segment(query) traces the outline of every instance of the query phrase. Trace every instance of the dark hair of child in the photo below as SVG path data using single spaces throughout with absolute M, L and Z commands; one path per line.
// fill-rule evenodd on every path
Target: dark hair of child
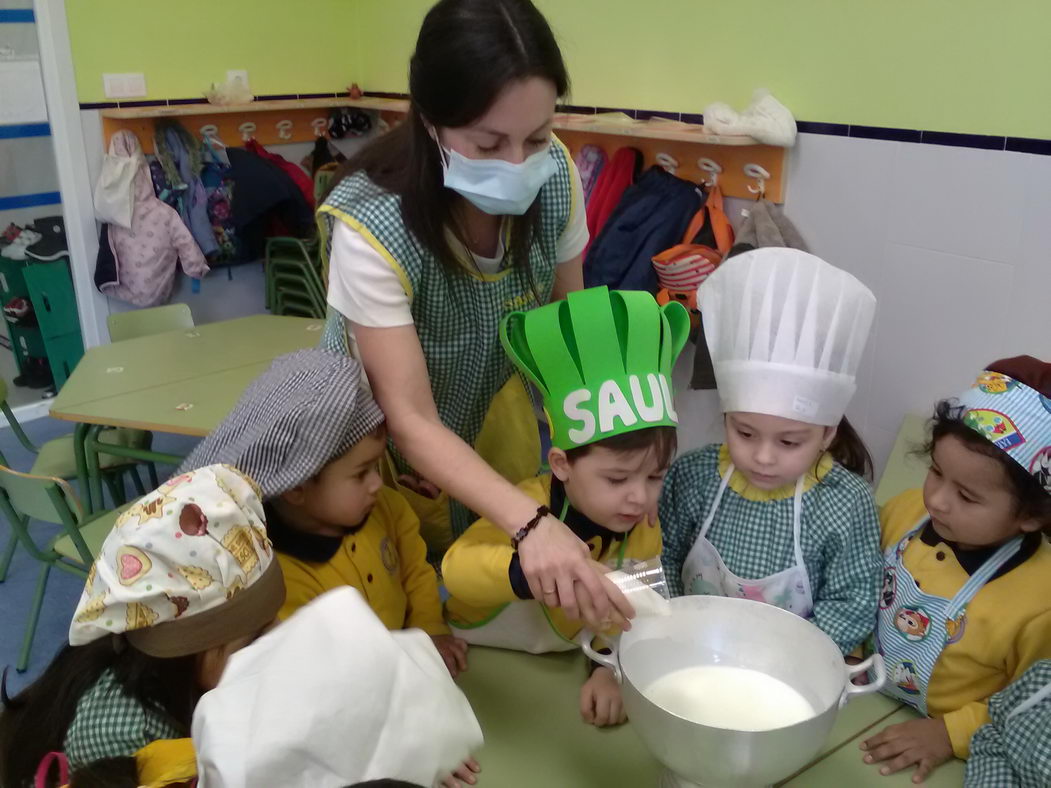
M 871 456 L 858 432 L 853 427 L 845 415 L 838 426 L 836 434 L 828 450 L 835 461 L 851 472 L 869 481 L 874 479 L 874 471 Z
M 663 469 L 669 467 L 677 450 L 677 431 L 675 427 L 663 426 L 637 430 L 612 436 L 589 444 L 566 451 L 567 460 L 572 464 L 589 453 L 595 447 L 602 447 L 617 453 L 649 449 L 654 451 L 659 467 Z
M 169 718 L 173 725 L 189 734 L 193 711 L 200 694 L 197 679 L 196 657 L 157 658 L 146 655 L 116 636 L 103 638 L 82 646 L 64 645 L 39 678 L 12 698 L 6 691 L 6 668 L 0 682 L 0 698 L 3 708 L 0 718 L 0 787 L 15 788 L 31 783 L 40 761 L 49 752 L 62 751 L 67 732 L 73 721 L 77 705 L 83 695 L 91 689 L 105 670 L 112 669 L 119 684 L 129 697 Z

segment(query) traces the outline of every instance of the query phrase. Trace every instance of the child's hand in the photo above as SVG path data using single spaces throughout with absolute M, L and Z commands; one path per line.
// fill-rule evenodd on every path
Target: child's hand
M 912 777 L 913 783 L 921 783 L 937 766 L 953 757 L 953 750 L 946 726 L 941 719 L 923 718 L 889 726 L 881 732 L 863 742 L 860 746 L 867 754 L 862 759 L 867 763 L 890 761 L 880 768 L 880 774 L 889 775 L 915 764 L 916 769 Z
M 468 645 L 466 641 L 451 635 L 438 635 L 432 637 L 433 642 L 444 661 L 452 677 L 456 678 L 461 672 L 467 669 L 467 656 Z
M 623 724 L 627 717 L 623 707 L 620 687 L 612 670 L 605 667 L 598 667 L 582 687 L 580 697 L 580 709 L 583 720 L 598 727 Z
M 852 684 L 859 686 L 864 686 L 870 683 L 867 672 L 862 672 L 854 677 L 852 680 Z M 849 666 L 854 666 L 860 664 L 863 660 L 857 657 L 848 655 L 844 657 L 845 663 Z
M 480 766 L 474 758 L 468 758 L 453 774 L 442 780 L 439 784 L 440 788 L 462 788 L 463 785 L 474 785 L 478 782 L 476 776 L 481 770 Z

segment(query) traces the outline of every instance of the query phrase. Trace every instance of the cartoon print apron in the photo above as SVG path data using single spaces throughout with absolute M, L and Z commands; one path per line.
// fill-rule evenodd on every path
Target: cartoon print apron
M 453 634 L 471 644 L 502 648 L 536 654 L 575 650 L 581 646 L 577 640 L 568 638 L 558 630 L 547 606 L 535 600 L 521 600 L 508 603 L 496 609 L 487 617 L 473 624 L 458 623 L 452 620 L 448 621 Z M 612 568 L 620 569 L 623 563 L 627 540 L 625 533 L 615 560 L 610 562 Z M 567 498 L 558 519 L 564 520 L 568 511 L 569 503 Z
M 804 618 L 811 618 L 813 611 L 813 600 L 811 586 L 803 558 L 800 539 L 801 527 L 801 503 L 804 479 L 797 480 L 793 503 L 793 531 L 795 564 L 787 569 L 764 578 L 750 579 L 738 577 L 729 570 L 713 544 L 706 537 L 714 520 L 720 503 L 735 468 L 732 462 L 723 477 L 717 493 L 695 542 L 684 562 L 682 573 L 683 588 L 686 594 L 701 594 L 743 598 L 764 602 L 794 613 Z
M 964 584 L 950 600 L 923 592 L 904 565 L 903 556 L 908 543 L 923 527 L 927 521 L 925 517 L 898 542 L 885 551 L 884 588 L 881 598 L 876 635 L 876 644 L 888 667 L 890 679 L 881 692 L 913 707 L 922 714 L 927 715 L 927 691 L 934 668 L 944 648 L 958 641 L 964 634 L 966 606 L 997 571 L 1018 552 L 1022 542 L 1020 535 L 1001 546 Z

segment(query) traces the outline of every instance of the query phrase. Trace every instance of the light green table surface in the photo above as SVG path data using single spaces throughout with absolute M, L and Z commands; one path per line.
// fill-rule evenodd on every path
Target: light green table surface
M 137 338 L 89 349 L 51 405 L 51 416 L 75 422 L 205 436 L 230 410 L 250 381 L 265 369 L 276 356 L 319 344 L 322 321 L 301 318 L 260 315 Z
M 879 766 L 863 763 L 860 742 L 890 725 L 915 719 L 918 715 L 910 709 L 903 707 L 892 715 L 856 737 L 810 767 L 785 785 L 790 788 L 903 788 L 914 785 L 910 779 L 914 770 L 910 768 L 895 774 L 884 776 L 879 773 Z M 963 761 L 954 759 L 937 768 L 922 785 L 932 788 L 958 788 L 962 786 L 965 766 Z
M 552 788 L 650 788 L 656 786 L 662 768 L 647 751 L 629 723 L 618 728 L 596 729 L 580 720 L 578 702 L 580 686 L 585 677 L 585 661 L 579 653 L 568 653 L 537 656 L 476 646 L 468 653 L 469 669 L 458 680 L 478 716 L 486 742 L 478 757 L 483 769 L 479 787 L 513 788 L 542 786 Z M 869 695 L 853 701 L 841 712 L 821 754 L 827 756 L 901 709 L 900 705 L 881 695 Z M 790 783 L 794 786 L 806 786 L 806 771 Z M 847 779 L 836 785 L 851 785 Z

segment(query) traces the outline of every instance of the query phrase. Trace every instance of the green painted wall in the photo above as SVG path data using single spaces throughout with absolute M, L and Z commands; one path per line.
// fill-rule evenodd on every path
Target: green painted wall
M 1039 0 L 536 0 L 558 34 L 571 71 L 574 103 L 697 112 L 716 99 L 742 107 L 755 87 L 768 87 L 803 120 L 1051 138 L 1051 51 L 1045 36 L 1051 25 L 1051 1 Z M 259 94 L 336 91 L 353 79 L 369 90 L 404 91 L 407 66 L 419 23 L 432 0 L 165 0 L 66 0 L 80 101 L 102 101 L 102 72 L 145 71 L 151 98 L 198 96 L 230 68 L 248 69 L 253 90 Z
M 1051 50 L 1046 41 L 1051 25 L 1051 1 L 1032 0 L 534 0 L 549 19 L 561 43 L 573 83 L 572 103 L 698 112 L 717 99 L 743 107 L 755 87 L 767 87 L 802 120 L 1051 138 Z M 362 85 L 372 90 L 404 91 L 406 67 L 417 27 L 431 0 L 358 0 L 356 13 L 368 34 L 362 41 Z
M 256 94 L 308 93 L 344 91 L 351 80 L 359 79 L 353 0 L 151 0 L 65 0 L 80 102 L 105 102 L 102 73 L 145 72 L 149 99 L 200 97 L 211 83 L 225 81 L 227 69 L 247 69 L 251 87 Z

